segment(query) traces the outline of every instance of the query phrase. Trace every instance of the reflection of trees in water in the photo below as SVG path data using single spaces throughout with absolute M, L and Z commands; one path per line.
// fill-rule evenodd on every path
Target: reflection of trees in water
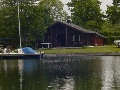
M 20 88 L 19 83 L 20 85 L 19 78 L 20 78 L 18 68 L 18 62 L 14 60 L 0 60 L 0 88 L 3 90 L 18 90 Z
M 68 80 L 68 81 L 72 79 L 72 80 L 73 81 L 68 83 L 73 83 L 72 88 L 73 88 L 76 90 L 92 90 L 92 89 L 94 90 L 98 88 L 99 86 L 100 88 L 101 82 L 101 77 L 100 79 L 101 72 L 100 65 L 101 61 L 98 60 L 98 57 L 77 57 L 73 58 L 69 57 L 65 58 L 66 57 L 62 58 L 64 57 L 57 59 L 55 58 L 54 60 L 53 58 L 45 61 L 44 60 L 44 64 L 46 68 L 45 69 L 45 73 L 46 71 L 45 76 L 46 74 L 48 78 L 49 76 L 49 81 L 54 82 L 56 82 L 53 80 L 57 80 L 57 78 L 64 81 L 64 83 L 61 87 L 61 88 L 65 86 L 66 84 L 67 83 L 63 80 Z M 66 79 L 64 78 L 69 77 L 71 78 Z M 88 89 L 87 87 L 88 85 Z M 74 89 L 70 89 L 72 90 Z M 58 85 L 59 87 L 59 84 Z
M 58 78 L 51 80 L 48 86 L 48 89 L 57 90 L 74 90 L 74 80 L 72 76 L 70 77 L 62 78 Z
M 45 76 L 43 67 L 44 67 L 41 61 L 39 60 L 24 60 L 24 67 L 23 74 L 24 72 L 23 77 L 23 83 L 22 81 L 23 85 L 23 89 L 26 90 L 46 90 L 47 84 L 48 82 Z
M 24 61 L 20 64 L 21 63 L 17 61 L 19 60 L 1 60 L 0 63 L 0 87 L 4 90 L 10 90 L 8 89 L 15 90 L 20 90 L 20 86 L 24 90 L 69 90 L 101 90 L 101 86 L 103 90 L 107 87 L 110 88 L 112 85 L 116 90 L 119 89 L 120 81 L 120 69 L 119 71 L 120 63 L 120 58 L 118 57 L 108 57 L 104 56 L 106 57 L 72 57 L 46 58 L 42 60 L 21 60 Z
M 13 90 L 23 89 L 28 90 L 38 90 L 36 89 L 44 90 L 52 88 L 53 89 L 59 89 L 63 90 L 68 89 L 73 90 L 74 88 L 77 90 L 81 89 L 85 89 L 88 84 L 89 88 L 89 89 L 99 85 L 97 81 L 100 80 L 98 74 L 99 76 L 99 68 L 96 67 L 100 67 L 99 65 L 99 61 L 96 60 L 96 58 L 89 57 L 63 57 L 61 58 L 52 58 L 46 59 L 42 61 L 38 60 L 21 60 L 24 61 L 20 64 L 24 64 L 22 65 L 19 64 L 21 63 L 17 61 L 17 60 L 4 61 L 0 61 L 1 62 L 0 65 L 1 83 L 0 81 L 1 86 L 5 89 L 11 88 Z M 97 75 L 94 73 L 98 73 Z M 14 87 L 15 89 L 12 88 Z M 94 85 L 95 84 L 97 85 Z
M 100 79 L 101 73 L 101 60 L 100 62 L 99 58 L 92 58 L 94 59 L 86 60 L 82 60 L 78 62 L 75 63 L 76 67 L 75 72 L 75 77 L 74 75 L 75 79 L 74 77 L 75 83 L 75 90 L 99 90 L 101 87 L 101 77 Z
M 64 76 L 62 77 L 67 76 L 71 76 L 78 75 L 82 73 L 88 73 L 88 72 L 90 73 L 96 69 L 95 66 L 98 65 L 98 61 L 97 63 L 95 60 L 99 59 L 96 57 L 62 57 L 60 58 L 49 58 L 47 61 L 47 59 L 43 61 L 45 68 L 45 73 L 46 71 L 47 75 L 52 74 L 54 74 L 50 76 Z M 96 62 L 92 62 L 92 60 L 93 60 Z M 90 72 L 89 69 L 91 70 Z
M 40 60 L 19 60 L 21 61 L 15 60 L 1 60 L 0 63 L 0 88 L 3 90 L 11 90 L 9 89 L 14 90 L 40 90 L 38 89 L 42 90 L 46 90 L 47 81 L 43 72 L 42 63 L 41 65 Z
M 113 56 L 115 57 L 110 56 L 106 57 L 108 56 L 104 57 L 101 57 L 102 62 L 101 66 L 102 70 L 102 76 L 101 74 L 102 82 L 102 90 L 119 90 L 120 88 L 120 68 L 119 70 L 120 66 L 120 57 L 118 56 Z
M 62 77 L 69 76 L 73 75 L 72 67 L 73 67 L 72 63 L 59 62 L 57 63 L 46 63 L 45 66 L 45 71 L 46 75 L 50 75 L 50 77 Z
M 44 66 L 45 74 L 49 82 L 48 89 L 57 90 L 73 90 L 74 86 L 74 78 L 73 80 L 74 73 L 74 69 L 73 71 L 74 65 L 72 61 L 68 61 L 68 59 L 61 58 L 61 60 L 56 59 L 52 60 L 54 59 L 50 60 L 52 59 L 46 60 L 44 62 Z

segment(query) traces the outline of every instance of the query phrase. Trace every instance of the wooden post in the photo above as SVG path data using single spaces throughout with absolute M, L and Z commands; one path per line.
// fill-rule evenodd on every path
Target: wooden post
M 67 25 L 66 27 L 66 48 L 68 45 L 68 38 L 67 29 Z
M 85 41 L 85 39 L 83 33 L 80 35 L 82 35 L 81 38 L 82 36 L 81 41 L 81 45 L 83 48 L 83 45 Z
M 52 26 L 51 28 L 51 48 L 52 46 Z

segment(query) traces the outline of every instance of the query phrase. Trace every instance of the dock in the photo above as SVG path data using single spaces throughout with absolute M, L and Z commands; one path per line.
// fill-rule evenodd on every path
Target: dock
M 43 57 L 42 54 L 0 54 L 0 59 L 39 59 Z

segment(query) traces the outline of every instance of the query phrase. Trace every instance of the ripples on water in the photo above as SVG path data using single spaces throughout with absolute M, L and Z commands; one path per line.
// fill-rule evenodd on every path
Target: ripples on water
M 39 60 L 30 60 L 32 59 L 26 60 L 0 60 L 0 90 L 120 90 L 120 56 L 103 56 L 99 57 L 89 56 L 82 56 L 78 57 L 70 56 L 68 57 L 49 57 Z

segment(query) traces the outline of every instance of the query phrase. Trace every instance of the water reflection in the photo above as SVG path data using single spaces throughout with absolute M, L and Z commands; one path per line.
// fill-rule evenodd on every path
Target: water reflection
M 20 78 L 19 81 L 20 79 L 20 90 L 22 90 L 22 86 L 23 78 L 23 60 L 18 60 L 18 66 Z
M 90 57 L 86 56 L 88 57 L 56 57 L 46 58 L 42 60 L 0 60 L 0 90 L 46 90 L 119 90 L 120 88 L 120 57 L 118 56 L 110 56 L 94 57 Z
M 18 66 L 18 61 L 11 61 L 3 60 L 1 61 L 0 62 L 0 90 L 11 90 L 9 89 L 14 90 L 19 90 L 19 86 L 20 88 L 19 84 L 20 86 L 19 77 L 20 79 L 19 75 Z
M 101 66 L 102 70 L 102 90 L 119 90 L 120 88 L 120 57 L 116 56 L 112 57 L 113 56 L 109 57 L 105 56 L 107 57 L 101 57 L 102 62 Z

